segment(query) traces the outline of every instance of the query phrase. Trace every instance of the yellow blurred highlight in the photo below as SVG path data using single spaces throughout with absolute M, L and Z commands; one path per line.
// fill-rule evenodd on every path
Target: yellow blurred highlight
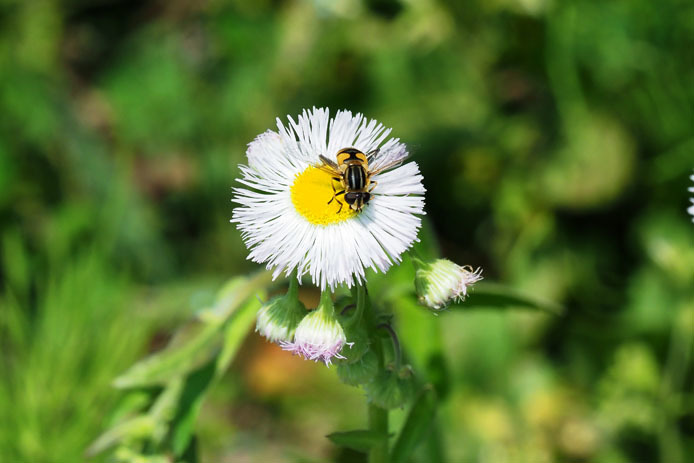
M 500 403 L 493 401 L 482 399 L 478 399 L 470 402 L 460 411 L 470 429 L 475 431 L 482 439 L 489 442 L 509 440 L 513 438 L 514 434 L 512 422 L 507 407 Z

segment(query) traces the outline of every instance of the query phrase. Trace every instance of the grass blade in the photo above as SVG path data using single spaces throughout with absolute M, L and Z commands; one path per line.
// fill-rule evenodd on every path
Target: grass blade
M 498 308 L 502 309 L 511 308 L 524 308 L 545 311 L 557 315 L 563 313 L 563 307 L 556 303 L 532 296 L 507 286 L 499 284 L 493 283 L 480 282 L 475 285 L 473 290 L 468 296 L 464 303 L 451 305 L 451 309 L 490 308 Z
M 383 434 L 368 430 L 352 430 L 354 431 L 336 432 L 325 436 L 335 444 L 339 446 L 344 447 L 363 452 L 367 452 L 374 446 L 383 442 L 384 438 L 387 438 Z
M 418 444 L 430 430 L 431 426 L 436 410 L 436 395 L 432 386 L 428 385 L 421 390 L 410 411 L 396 441 L 391 453 L 391 463 L 401 463 L 406 462 Z

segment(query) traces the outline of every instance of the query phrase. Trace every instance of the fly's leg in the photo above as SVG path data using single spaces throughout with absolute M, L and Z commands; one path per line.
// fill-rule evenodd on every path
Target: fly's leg
M 327 204 L 333 203 L 332 202 L 333 200 L 337 201 L 339 203 L 341 202 L 336 197 L 345 193 L 345 190 L 341 190 L 339 191 L 340 192 L 336 191 L 331 199 Z
M 337 213 L 338 214 L 340 213 L 343 206 L 343 203 L 337 199 L 337 196 L 342 195 L 346 192 L 345 191 L 344 189 L 337 191 L 333 182 L 331 185 L 333 189 L 334 193 L 333 197 L 331 199 L 327 204 L 331 204 L 334 199 L 340 206 Z M 333 180 L 339 181 L 340 179 L 341 178 L 333 177 Z
M 336 197 L 341 194 L 342 194 L 346 193 L 344 189 L 339 191 L 339 192 L 336 190 L 334 182 L 331 182 L 331 186 L 334 192 L 334 194 L 330 201 L 329 200 L 327 204 L 329 204 L 334 200 L 336 200 Z M 331 180 L 340 181 L 340 178 L 334 177 Z
M 368 192 L 371 193 L 378 183 L 379 182 L 372 181 L 369 189 Z

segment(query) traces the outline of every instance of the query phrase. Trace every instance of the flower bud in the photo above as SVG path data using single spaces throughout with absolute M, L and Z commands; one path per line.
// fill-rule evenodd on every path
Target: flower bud
M 438 259 L 432 262 L 424 262 L 417 258 L 412 258 L 416 268 L 415 279 L 415 287 L 420 304 L 436 310 L 444 309 L 453 301 L 459 302 L 464 299 L 470 286 L 481 279 L 481 268 L 474 270 L 468 266 L 460 266 L 447 259 Z
M 321 295 L 319 306 L 303 318 L 296 329 L 293 342 L 284 341 L 280 343 L 283 349 L 290 351 L 307 359 L 316 361 L 321 360 L 329 366 L 333 357 L 340 359 L 345 357 L 339 354 L 345 344 L 352 345 L 352 343 L 347 343 L 344 330 L 336 318 L 333 305 L 329 291 L 324 291 Z
M 257 316 L 256 331 L 272 342 L 290 342 L 294 337 L 295 332 L 300 322 L 307 313 L 305 306 L 298 300 L 298 281 L 293 277 L 290 281 L 290 285 L 288 293 L 284 296 L 278 296 L 266 302 L 259 310 Z

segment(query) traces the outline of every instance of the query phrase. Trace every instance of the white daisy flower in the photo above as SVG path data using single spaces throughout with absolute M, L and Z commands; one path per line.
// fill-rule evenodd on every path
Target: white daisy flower
M 693 216 L 692 220 L 694 223 L 694 198 L 690 198 L 690 200 L 692 204 L 693 205 L 688 208 L 688 213 Z M 689 187 L 688 190 L 690 193 L 694 193 L 694 187 Z M 691 175 L 690 178 L 694 183 L 694 175 Z
M 296 268 L 299 277 L 309 273 L 314 284 L 322 289 L 344 283 L 351 287 L 354 279 L 363 281 L 366 267 L 385 272 L 416 241 L 424 205 L 422 178 L 416 163 L 411 162 L 398 166 L 408 155 L 406 146 L 395 138 L 388 138 L 391 130 L 376 121 L 348 111 L 338 111 L 334 118 L 330 118 L 328 109 L 315 109 L 301 113 L 297 121 L 289 117 L 288 125 L 277 119 L 277 131 L 266 131 L 250 143 L 247 152 L 248 166 L 241 166 L 242 178 L 238 180 L 248 188 L 234 188 L 233 201 L 241 205 L 233 211 L 232 223 L 236 223 L 250 252 L 248 258 L 274 270 L 274 279 L 284 272 L 287 276 Z M 353 148 L 368 155 L 368 171 L 373 172 L 368 189 L 371 194 L 360 211 L 350 208 L 340 184 L 320 156 L 337 163 L 336 155 L 342 148 Z

